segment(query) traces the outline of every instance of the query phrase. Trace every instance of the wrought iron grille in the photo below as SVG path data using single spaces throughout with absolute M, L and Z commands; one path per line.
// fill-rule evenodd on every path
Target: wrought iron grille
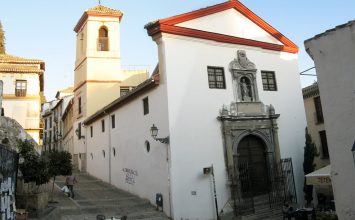
M 287 201 L 291 203 L 297 203 L 297 199 L 294 180 L 292 161 L 291 158 L 282 159 L 277 163 L 270 163 L 270 161 L 274 161 L 269 157 L 268 170 L 268 192 L 265 192 L 265 196 L 268 196 L 268 201 L 270 208 L 281 207 L 284 202 Z M 236 175 L 237 179 L 235 183 L 232 184 L 232 195 L 234 199 L 234 207 L 236 216 L 243 215 L 255 213 L 256 208 L 255 206 L 257 198 L 260 198 L 260 194 L 257 190 L 253 189 L 253 185 L 256 185 L 251 182 L 256 180 L 251 177 L 253 171 L 252 164 L 250 164 L 246 161 L 238 162 L 238 166 L 236 169 Z M 271 155 L 266 155 L 271 157 Z

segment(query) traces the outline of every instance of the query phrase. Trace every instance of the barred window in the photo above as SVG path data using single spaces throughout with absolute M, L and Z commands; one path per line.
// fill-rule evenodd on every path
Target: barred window
M 19 97 L 23 97 L 26 96 L 27 88 L 27 81 L 25 80 L 16 80 L 15 91 L 15 96 Z
M 262 81 L 263 85 L 263 89 L 266 91 L 277 91 L 277 88 L 275 76 L 275 72 L 271 71 L 261 71 Z
M 209 88 L 224 89 L 226 88 L 225 82 L 224 69 L 221 67 L 207 67 L 208 71 L 208 76 Z

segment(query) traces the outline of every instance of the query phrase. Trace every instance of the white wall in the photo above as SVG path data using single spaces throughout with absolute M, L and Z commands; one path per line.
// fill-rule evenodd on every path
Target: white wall
M 280 148 L 282 157 L 292 157 L 293 161 L 298 197 L 301 198 L 302 193 L 303 177 L 302 164 L 303 160 L 304 130 L 306 126 L 300 83 L 297 66 L 297 55 L 270 51 L 249 47 L 217 43 L 209 41 L 180 37 L 164 34 L 163 43 L 159 43 L 160 53 L 164 55 L 166 62 L 166 73 L 169 109 L 169 127 L 171 138 L 171 146 L 172 163 L 171 174 L 174 215 L 174 219 L 214 219 L 215 212 L 211 179 L 202 175 L 202 168 L 214 164 L 215 170 L 219 208 L 223 208 L 231 193 L 227 185 L 226 166 L 225 168 L 221 123 L 216 119 L 223 104 L 229 104 L 234 99 L 231 74 L 228 69 L 228 65 L 235 57 L 237 50 L 241 49 L 245 50 L 249 59 L 254 62 L 258 70 L 257 75 L 257 81 L 260 100 L 267 105 L 271 104 L 275 107 L 276 113 L 281 115 L 278 120 Z M 226 89 L 209 89 L 208 82 L 207 66 L 217 66 L 225 68 Z M 260 70 L 275 71 L 278 91 L 263 91 Z M 197 196 L 192 195 L 191 191 L 197 191 Z
M 355 219 L 355 172 L 354 161 L 350 150 L 354 143 L 355 139 L 355 75 L 354 73 L 355 65 L 354 61 L 355 55 L 354 45 L 355 30 L 354 26 L 346 25 L 346 26 L 326 33 L 321 36 L 306 42 L 305 45 L 315 62 L 316 66 L 319 89 L 321 98 L 329 151 L 332 170 L 331 175 L 336 208 L 339 219 L 346 220 Z
M 154 123 L 159 129 L 159 136 L 165 136 L 169 134 L 168 127 L 166 96 L 164 90 L 164 86 L 160 85 L 158 87 L 137 97 L 132 101 L 126 104 L 122 107 L 97 120 L 92 124 L 86 126 L 87 142 L 87 146 L 88 172 L 93 175 L 119 188 L 130 192 L 148 200 L 155 205 L 156 193 L 163 193 L 164 212 L 170 216 L 169 193 L 169 165 L 170 161 L 168 153 L 169 145 L 158 142 L 152 139 L 150 135 L 150 128 Z M 149 104 L 149 114 L 143 115 L 143 103 L 142 99 L 148 96 Z M 105 119 L 105 124 L 106 128 L 104 134 L 101 130 L 101 119 Z M 112 128 L 111 115 L 115 114 L 115 128 Z M 145 143 L 147 140 L 150 144 L 150 151 L 147 152 Z M 93 126 L 93 137 L 90 137 L 90 126 Z M 105 159 L 101 150 L 105 150 L 106 154 Z M 113 152 L 115 148 L 116 156 Z M 93 155 L 93 160 L 91 157 L 91 152 Z
M 200 30 L 232 36 L 236 36 L 247 39 L 252 39 L 260 41 L 282 45 L 282 43 L 273 37 L 268 33 L 260 27 L 233 8 L 227 10 L 199 18 L 177 24 L 177 26 L 185 27 Z

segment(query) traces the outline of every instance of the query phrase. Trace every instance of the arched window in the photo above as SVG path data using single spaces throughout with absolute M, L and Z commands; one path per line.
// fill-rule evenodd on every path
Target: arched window
M 99 29 L 97 49 L 99 51 L 107 51 L 109 50 L 109 46 L 108 29 L 104 26 L 103 26 Z

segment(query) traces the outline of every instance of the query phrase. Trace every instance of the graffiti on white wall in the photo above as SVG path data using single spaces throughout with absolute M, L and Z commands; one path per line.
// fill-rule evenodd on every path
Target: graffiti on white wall
M 125 182 L 128 184 L 134 185 L 137 182 L 135 181 L 137 176 L 138 176 L 138 171 L 133 169 L 125 168 L 123 168 L 122 171 L 124 172 L 125 178 Z
M 15 206 L 15 196 L 14 194 L 15 190 L 15 186 L 13 182 L 12 181 L 11 177 L 8 177 L 8 178 L 2 181 L 0 187 L 0 206 L 1 220 L 10 220 L 15 219 L 15 212 L 14 214 Z

